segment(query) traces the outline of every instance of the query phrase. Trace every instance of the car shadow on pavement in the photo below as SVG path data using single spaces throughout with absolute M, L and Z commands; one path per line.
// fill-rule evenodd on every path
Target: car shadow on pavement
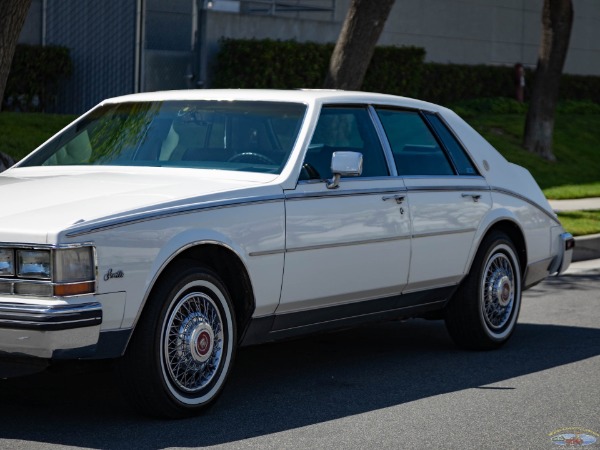
M 481 387 L 600 355 L 600 329 L 567 326 L 520 324 L 510 342 L 501 350 L 490 352 L 465 352 L 454 347 L 441 322 L 412 320 L 402 323 L 387 323 L 297 340 L 241 349 L 230 380 L 218 403 L 202 416 L 178 421 L 163 421 L 145 418 L 136 414 L 121 397 L 109 365 L 96 363 L 52 370 L 31 376 L 0 381 L 0 440 L 21 440 L 91 448 L 128 448 L 198 447 L 223 444 L 333 420 L 446 393 Z

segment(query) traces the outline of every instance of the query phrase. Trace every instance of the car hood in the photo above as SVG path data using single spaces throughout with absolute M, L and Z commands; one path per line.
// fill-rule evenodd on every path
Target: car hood
M 0 196 L 2 203 L 0 210 L 0 242 L 43 243 L 53 243 L 58 232 L 79 224 L 89 224 L 104 219 L 212 200 L 244 197 L 252 195 L 253 190 L 273 179 L 272 175 L 197 170 L 193 169 L 129 168 L 41 168 L 12 169 L 0 175 Z

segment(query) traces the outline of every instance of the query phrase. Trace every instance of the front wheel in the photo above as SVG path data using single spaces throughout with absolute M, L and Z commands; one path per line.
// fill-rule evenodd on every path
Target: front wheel
M 163 275 L 162 280 L 148 299 L 148 303 L 120 365 L 120 372 L 125 388 L 125 392 L 141 412 L 154 416 L 176 418 L 192 415 L 201 411 L 216 399 L 223 387 L 233 362 L 236 344 L 235 319 L 228 291 L 217 275 L 208 269 L 194 266 L 193 261 L 182 261 L 171 268 Z
M 500 347 L 510 338 L 516 326 L 521 303 L 521 271 L 516 249 L 508 236 L 501 232 L 495 231 L 488 235 L 483 241 L 477 253 L 469 274 L 446 308 L 445 322 L 450 335 L 457 345 L 464 348 L 478 350 L 488 350 Z

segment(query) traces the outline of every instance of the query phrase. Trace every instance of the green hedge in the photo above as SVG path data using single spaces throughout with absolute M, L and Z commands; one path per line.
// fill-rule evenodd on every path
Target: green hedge
M 222 39 L 220 43 L 220 50 L 217 56 L 211 86 L 217 88 L 269 88 L 280 89 L 305 87 L 310 88 L 320 87 L 324 79 L 326 67 L 333 48 L 332 44 L 298 43 L 294 41 L 252 40 Z
M 68 48 L 56 46 L 44 46 L 18 45 L 15 52 L 5 91 L 3 102 L 3 109 L 17 111 L 44 111 L 46 107 L 52 104 L 56 98 L 59 82 L 67 78 L 72 73 L 72 64 Z
M 220 88 L 271 88 L 280 89 L 303 88 L 322 88 L 334 44 L 300 43 L 294 41 L 222 39 L 220 43 L 220 50 L 217 56 L 212 79 L 211 87 Z M 423 49 L 412 47 L 377 47 L 363 85 L 364 90 L 383 91 L 396 94 L 417 93 L 419 75 L 421 71 L 425 54 Z
M 560 92 L 560 98 L 564 100 L 587 100 L 600 104 L 600 76 L 587 76 L 564 74 L 561 79 Z
M 455 103 L 464 100 L 480 98 L 514 97 L 514 67 L 499 66 L 424 63 L 425 49 L 413 47 L 377 47 L 362 87 L 366 91 L 381 92 L 418 98 L 442 104 Z M 222 39 L 213 72 L 211 87 L 228 88 L 322 88 L 333 44 L 302 43 L 291 41 Z M 586 100 L 600 104 L 600 77 L 590 76 L 562 75 L 560 100 Z M 533 79 L 533 72 L 526 69 L 526 85 L 530 86 Z
M 513 97 L 515 92 L 514 75 L 514 67 L 475 65 L 444 64 L 432 63 L 426 63 L 423 72 L 419 89 L 419 98 L 442 104 L 454 103 L 461 100 L 491 97 Z

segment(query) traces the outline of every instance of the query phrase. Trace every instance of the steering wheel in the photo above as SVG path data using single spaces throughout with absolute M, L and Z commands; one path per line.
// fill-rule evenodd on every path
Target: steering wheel
M 234 155 L 228 159 L 228 162 L 250 162 L 253 160 L 257 160 L 261 163 L 264 163 L 272 165 L 279 165 L 270 158 L 262 154 L 254 152 L 244 152 Z

